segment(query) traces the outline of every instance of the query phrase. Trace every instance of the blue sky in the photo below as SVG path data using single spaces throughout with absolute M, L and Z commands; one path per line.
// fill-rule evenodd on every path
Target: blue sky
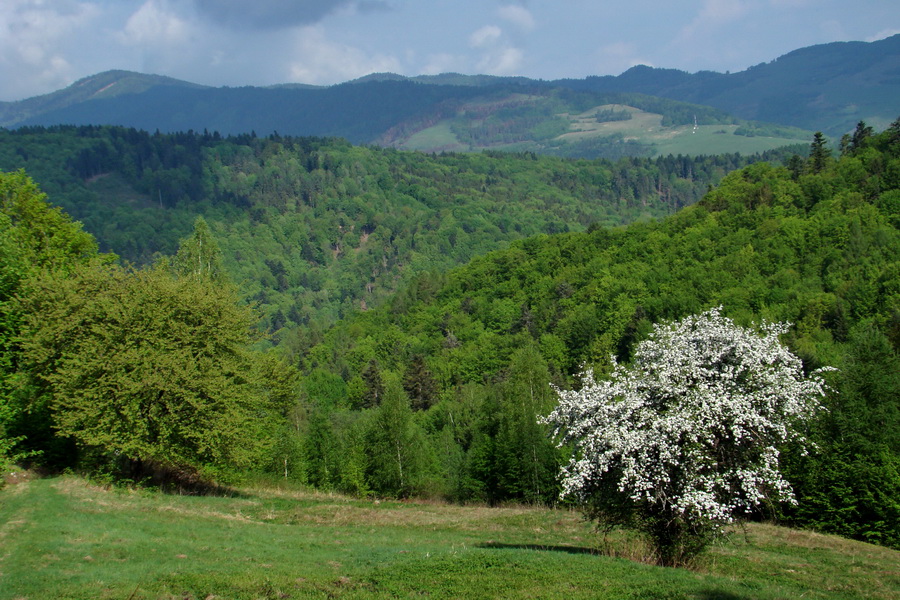
M 633 0 L 625 1 L 549 0 L 0 0 L 0 100 L 11 101 L 53 91 L 91 74 L 115 68 L 166 75 L 212 86 L 266 85 L 293 82 L 331 85 L 373 72 L 389 71 L 409 75 L 449 72 L 519 75 L 547 79 L 617 74 L 637 64 L 686 70 L 740 71 L 801 47 L 837 41 L 873 41 L 900 32 L 900 3 L 895 0 Z

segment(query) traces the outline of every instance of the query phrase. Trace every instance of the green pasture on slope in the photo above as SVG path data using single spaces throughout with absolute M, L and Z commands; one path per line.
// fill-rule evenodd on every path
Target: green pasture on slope
M 100 487 L 70 476 L 9 485 L 0 495 L 0 599 L 91 598 L 197 598 L 566 598 L 770 599 L 785 598 L 895 598 L 900 591 L 900 552 L 834 537 L 755 524 L 706 555 L 694 570 L 660 568 L 629 559 L 641 557 L 640 547 L 624 538 L 600 539 L 575 511 L 525 507 L 455 506 L 435 503 L 361 500 L 318 493 L 253 489 L 228 497 L 199 497 Z

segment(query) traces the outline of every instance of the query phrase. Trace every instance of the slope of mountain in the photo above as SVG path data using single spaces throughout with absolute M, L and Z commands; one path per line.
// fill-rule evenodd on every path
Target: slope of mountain
M 786 447 L 782 459 L 800 504 L 783 508 L 794 522 L 900 548 L 900 409 L 900 228 L 900 120 L 880 135 L 859 134 L 838 159 L 794 161 L 790 169 L 761 162 L 732 173 L 696 204 L 657 222 L 529 238 L 443 274 L 423 273 L 386 305 L 338 322 L 303 358 L 309 399 L 339 407 L 368 401 L 380 376 L 403 375 L 405 384 L 428 381 L 427 395 L 414 385 L 407 386 L 413 406 L 432 406 L 419 422 L 441 440 L 458 440 L 458 460 L 463 492 L 497 501 L 528 495 L 542 465 L 553 464 L 544 433 L 533 429 L 548 379 L 567 388 L 584 368 L 607 374 L 615 361 L 628 362 L 637 343 L 649 335 L 653 324 L 696 314 L 717 306 L 738 323 L 791 322 L 783 339 L 810 370 L 831 364 L 826 409 L 807 433 L 818 446 L 808 455 Z M 333 421 L 336 430 L 351 420 Z
M 75 124 L 109 124 L 164 131 L 209 130 L 231 135 L 244 133 L 337 136 L 356 142 L 427 151 L 523 150 L 567 156 L 613 158 L 624 155 L 704 154 L 726 152 L 751 153 L 810 139 L 811 129 L 837 136 L 851 130 L 860 119 L 881 130 L 900 113 L 900 35 L 876 42 L 847 42 L 804 48 L 738 73 L 688 72 L 639 66 L 620 75 L 548 82 L 518 77 L 448 74 L 409 78 L 389 73 L 374 74 L 343 84 L 327 87 L 284 85 L 268 87 L 211 88 L 167 78 L 114 70 L 84 79 L 61 91 L 18 102 L 0 104 L 0 126 Z M 744 122 L 748 120 L 776 123 L 782 127 Z
M 576 89 L 605 92 L 616 91 L 636 92 L 717 107 L 741 118 L 764 121 L 823 131 L 829 135 L 838 136 L 851 130 L 860 119 L 882 130 L 900 113 L 900 34 L 875 42 L 839 42 L 802 48 L 782 56 L 771 62 L 757 65 L 733 74 L 702 72 L 691 74 L 676 70 L 637 66 L 616 77 L 589 77 L 583 80 L 561 80 L 552 83 Z
M 92 97 L 35 115 L 14 124 L 18 126 L 67 124 L 120 125 L 151 131 L 158 129 L 165 132 L 196 130 L 217 131 L 225 135 L 255 132 L 262 134 L 278 133 L 344 137 L 355 143 L 369 142 L 386 129 L 421 110 L 438 102 L 482 93 L 474 88 L 442 88 L 402 81 L 398 82 L 373 82 L 364 86 L 347 84 L 325 88 L 271 87 L 208 88 L 170 85 L 151 85 L 128 94 Z M 142 76 L 120 72 L 102 74 L 95 77 L 102 83 L 113 77 L 140 81 Z M 90 88 L 100 85 L 91 81 Z
M 740 132 L 748 127 L 721 110 L 635 94 L 589 92 L 555 88 L 534 81 L 527 85 L 521 80 L 484 85 L 432 85 L 388 75 L 324 88 L 296 86 L 207 88 L 120 71 L 106 73 L 83 80 L 47 99 L 37 99 L 24 106 L 7 107 L 4 123 L 30 113 L 16 125 L 95 124 L 122 125 L 150 131 L 217 131 L 225 135 L 245 133 L 336 136 L 355 142 L 432 152 L 498 149 L 592 158 L 680 153 L 693 155 L 729 152 L 753 153 L 811 139 L 811 131 L 751 127 L 767 132 L 752 139 Z M 597 116 L 614 112 L 614 119 Z
M 143 74 L 120 70 L 113 70 L 84 78 L 61 90 L 16 102 L 0 102 L 0 126 L 9 127 L 21 124 L 45 114 L 64 110 L 71 107 L 98 100 L 114 98 L 121 96 L 134 96 L 155 88 L 190 89 L 204 89 L 204 86 L 163 76 Z
M 450 267 L 527 235 L 583 229 L 592 224 L 613 225 L 667 214 L 694 202 L 729 171 L 764 157 L 728 156 L 639 158 L 588 161 L 505 153 L 429 155 L 376 148 L 353 147 L 342 140 L 282 137 L 262 138 L 245 135 L 227 139 L 206 133 L 151 134 L 130 129 L 97 127 L 56 127 L 0 131 L 0 171 L 25 169 L 47 193 L 97 237 L 103 247 L 136 264 L 152 261 L 158 252 L 172 254 L 201 213 L 219 237 L 231 274 L 265 313 L 273 330 L 309 322 L 328 322 L 350 307 L 374 306 L 411 273 Z

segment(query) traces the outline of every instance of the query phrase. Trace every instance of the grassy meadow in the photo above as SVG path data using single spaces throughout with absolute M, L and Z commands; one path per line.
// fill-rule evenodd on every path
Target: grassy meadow
M 260 487 L 239 490 L 232 496 L 187 496 L 100 486 L 74 476 L 20 481 L 0 491 L 0 599 L 88 598 L 152 599 L 279 598 L 624 598 L 713 600 L 862 598 L 885 599 L 900 597 L 900 552 L 845 539 L 762 524 L 751 524 L 708 552 L 693 570 L 662 568 L 640 562 L 644 550 L 636 541 L 618 537 L 603 540 L 575 511 L 516 506 L 497 508 L 418 502 L 364 500 L 313 492 Z
M 611 104 L 594 107 L 578 114 L 561 113 L 557 115 L 569 121 L 569 131 L 544 142 L 525 142 L 499 143 L 490 145 L 491 149 L 540 151 L 545 144 L 560 145 L 577 143 L 592 139 L 619 135 L 628 140 L 633 140 L 653 147 L 655 156 L 676 155 L 680 154 L 694 156 L 739 152 L 745 154 L 759 153 L 788 145 L 808 142 L 809 136 L 804 135 L 797 138 L 761 136 L 750 137 L 734 134 L 739 125 L 700 125 L 662 126 L 662 115 L 646 112 L 636 108 L 618 104 Z M 460 141 L 452 129 L 451 119 L 445 119 L 431 126 L 416 132 L 400 143 L 399 149 L 430 152 L 453 151 L 471 151 L 484 149 L 470 146 Z M 621 121 L 597 122 L 597 112 L 605 110 L 631 113 L 631 119 Z

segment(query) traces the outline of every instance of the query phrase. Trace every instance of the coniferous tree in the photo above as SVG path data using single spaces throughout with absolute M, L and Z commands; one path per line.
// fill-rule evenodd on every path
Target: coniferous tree
M 367 478 L 373 490 L 382 493 L 397 496 L 408 496 L 416 491 L 421 481 L 427 449 L 424 438 L 412 419 L 413 415 L 408 399 L 397 376 L 391 376 L 385 383 L 382 401 L 374 413 L 366 435 L 366 444 L 368 452 Z
M 437 393 L 437 385 L 431 372 L 428 368 L 422 355 L 415 355 L 406 370 L 403 381 L 403 387 L 410 399 L 413 409 L 418 410 L 427 410 L 435 401 Z
M 810 147 L 808 162 L 810 172 L 815 173 L 821 173 L 826 167 L 831 156 L 831 151 L 827 146 L 827 142 L 822 132 L 816 132 Z
M 331 424 L 328 419 L 326 411 L 318 407 L 312 410 L 304 439 L 303 446 L 307 481 L 314 486 L 327 489 L 334 486 L 339 477 L 338 447 Z
M 857 125 L 853 133 L 851 134 L 847 150 L 851 155 L 862 149 L 867 142 L 874 134 L 874 129 L 861 120 Z
M 548 428 L 538 422 L 540 417 L 548 412 L 555 403 L 546 362 L 535 348 L 528 347 L 515 352 L 511 358 L 507 380 L 499 387 L 502 399 L 501 420 L 496 441 L 496 450 L 502 487 L 508 498 L 522 498 L 531 503 L 553 503 L 559 493 L 557 475 L 561 461 L 559 452 L 551 441 Z
M 799 155 L 795 154 L 788 159 L 786 166 L 790 172 L 793 180 L 797 180 L 804 173 L 806 166 L 805 162 Z
M 384 385 L 378 363 L 375 359 L 370 360 L 362 374 L 362 378 L 365 384 L 364 394 L 361 400 L 362 404 L 361 408 L 371 408 L 379 406 L 384 395 Z

